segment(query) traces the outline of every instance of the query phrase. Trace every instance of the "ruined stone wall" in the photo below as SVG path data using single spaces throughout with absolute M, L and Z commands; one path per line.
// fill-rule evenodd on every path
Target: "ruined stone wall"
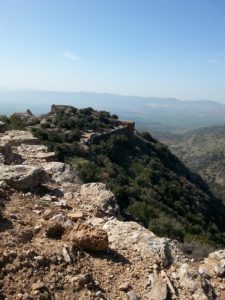
M 127 127 L 127 130 L 131 133 L 129 134 L 133 134 L 135 130 L 135 122 L 131 121 L 116 120 L 116 125 L 119 126 Z
M 88 144 L 95 144 L 100 142 L 100 141 L 105 139 L 111 136 L 112 135 L 119 135 L 123 134 L 127 136 L 132 136 L 134 133 L 134 121 L 132 125 L 131 123 L 130 125 L 131 121 L 130 123 L 126 125 L 122 127 L 120 127 L 110 131 L 111 132 L 107 132 L 97 135 L 97 134 L 92 137 L 88 142 Z M 122 124 L 124 125 L 124 123 Z
M 57 105 L 53 104 L 51 107 L 51 113 L 56 113 L 60 110 L 64 109 L 68 106 L 64 105 Z

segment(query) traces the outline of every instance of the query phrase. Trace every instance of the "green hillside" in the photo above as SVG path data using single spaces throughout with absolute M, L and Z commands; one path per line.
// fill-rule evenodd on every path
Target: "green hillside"
M 199 176 L 193 173 L 186 167 L 169 151 L 167 147 L 151 137 L 148 133 L 141 134 L 135 131 L 131 134 L 111 134 L 105 135 L 95 143 L 82 141 L 85 134 L 94 132 L 94 134 L 108 133 L 117 126 L 117 117 L 106 112 L 99 112 L 90 108 L 82 110 L 67 108 L 46 115 L 39 118 L 14 116 L 13 118 L 4 119 L 10 128 L 15 128 L 16 126 L 25 127 L 32 131 L 36 136 L 52 150 L 55 150 L 59 159 L 71 163 L 79 170 L 81 178 L 85 182 L 101 181 L 107 183 L 116 196 L 120 205 L 123 218 L 130 218 L 135 217 L 147 227 L 157 234 L 174 238 L 184 241 L 197 241 L 201 243 L 215 245 L 225 245 L 225 207 L 221 201 L 217 199 L 210 193 L 206 184 Z

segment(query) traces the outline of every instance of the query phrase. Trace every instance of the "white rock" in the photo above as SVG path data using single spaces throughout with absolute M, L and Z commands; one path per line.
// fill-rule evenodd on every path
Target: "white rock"
M 69 165 L 61 162 L 50 162 L 46 163 L 43 163 L 42 166 L 45 170 L 47 172 L 51 174 L 52 176 L 52 178 L 56 183 L 61 184 L 64 182 L 70 183 L 74 183 L 79 184 L 80 182 L 80 180 L 78 174 L 75 169 L 71 168 L 73 167 Z
M 3 165 L 5 166 L 0 166 L 0 180 L 4 180 L 8 185 L 18 190 L 29 190 L 49 181 L 49 177 L 47 173 L 41 168 L 35 166 L 25 165 Z
M 113 216 L 118 214 L 119 212 L 119 207 L 117 203 L 116 199 L 113 193 L 108 190 L 105 184 L 101 183 L 91 183 L 87 184 L 83 184 L 81 187 L 80 192 L 81 197 L 85 198 L 87 205 L 89 202 L 89 208 L 90 210 L 94 210 L 95 214 L 95 217 L 99 217 L 101 218 L 105 216 Z
M 161 259 L 164 266 L 168 266 L 171 261 L 169 245 L 165 238 L 160 238 L 150 231 L 146 229 L 142 226 L 135 222 L 126 222 L 118 221 L 117 218 L 109 221 L 104 224 L 103 229 L 108 233 L 109 237 L 109 241 L 113 249 L 119 249 L 124 248 L 139 252 L 142 258 L 148 258 L 153 257 Z
M 164 300 L 168 299 L 167 298 L 168 292 L 167 283 L 165 279 L 160 277 L 161 276 L 153 276 L 152 279 L 151 299 Z
M 62 251 L 63 256 L 65 261 L 69 263 L 71 262 L 71 258 L 68 252 L 66 247 L 64 247 Z
M 214 267 L 214 272 L 216 276 L 220 277 L 224 277 L 223 276 L 225 273 L 225 268 L 217 265 Z
M 74 224 L 70 218 L 66 215 L 62 213 L 58 214 L 52 217 L 50 220 L 53 220 L 60 223 L 65 227 L 67 227 L 69 228 L 73 227 Z

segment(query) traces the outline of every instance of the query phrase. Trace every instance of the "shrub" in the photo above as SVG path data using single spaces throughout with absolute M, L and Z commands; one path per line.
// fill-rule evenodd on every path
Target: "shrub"
M 47 129 L 51 127 L 51 124 L 47 122 L 46 123 L 42 123 L 41 126 L 42 129 Z
M 81 136 L 81 133 L 79 129 L 75 129 L 71 131 L 70 131 L 67 136 L 67 140 L 68 142 L 79 141 Z

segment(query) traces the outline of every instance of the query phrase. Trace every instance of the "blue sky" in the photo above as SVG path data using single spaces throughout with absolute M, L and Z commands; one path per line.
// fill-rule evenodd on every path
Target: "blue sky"
M 225 101 L 225 0 L 37 0 L 0 0 L 0 87 L 5 88 L 71 91 L 89 91 L 146 96 L 175 97 L 183 99 L 208 99 Z

